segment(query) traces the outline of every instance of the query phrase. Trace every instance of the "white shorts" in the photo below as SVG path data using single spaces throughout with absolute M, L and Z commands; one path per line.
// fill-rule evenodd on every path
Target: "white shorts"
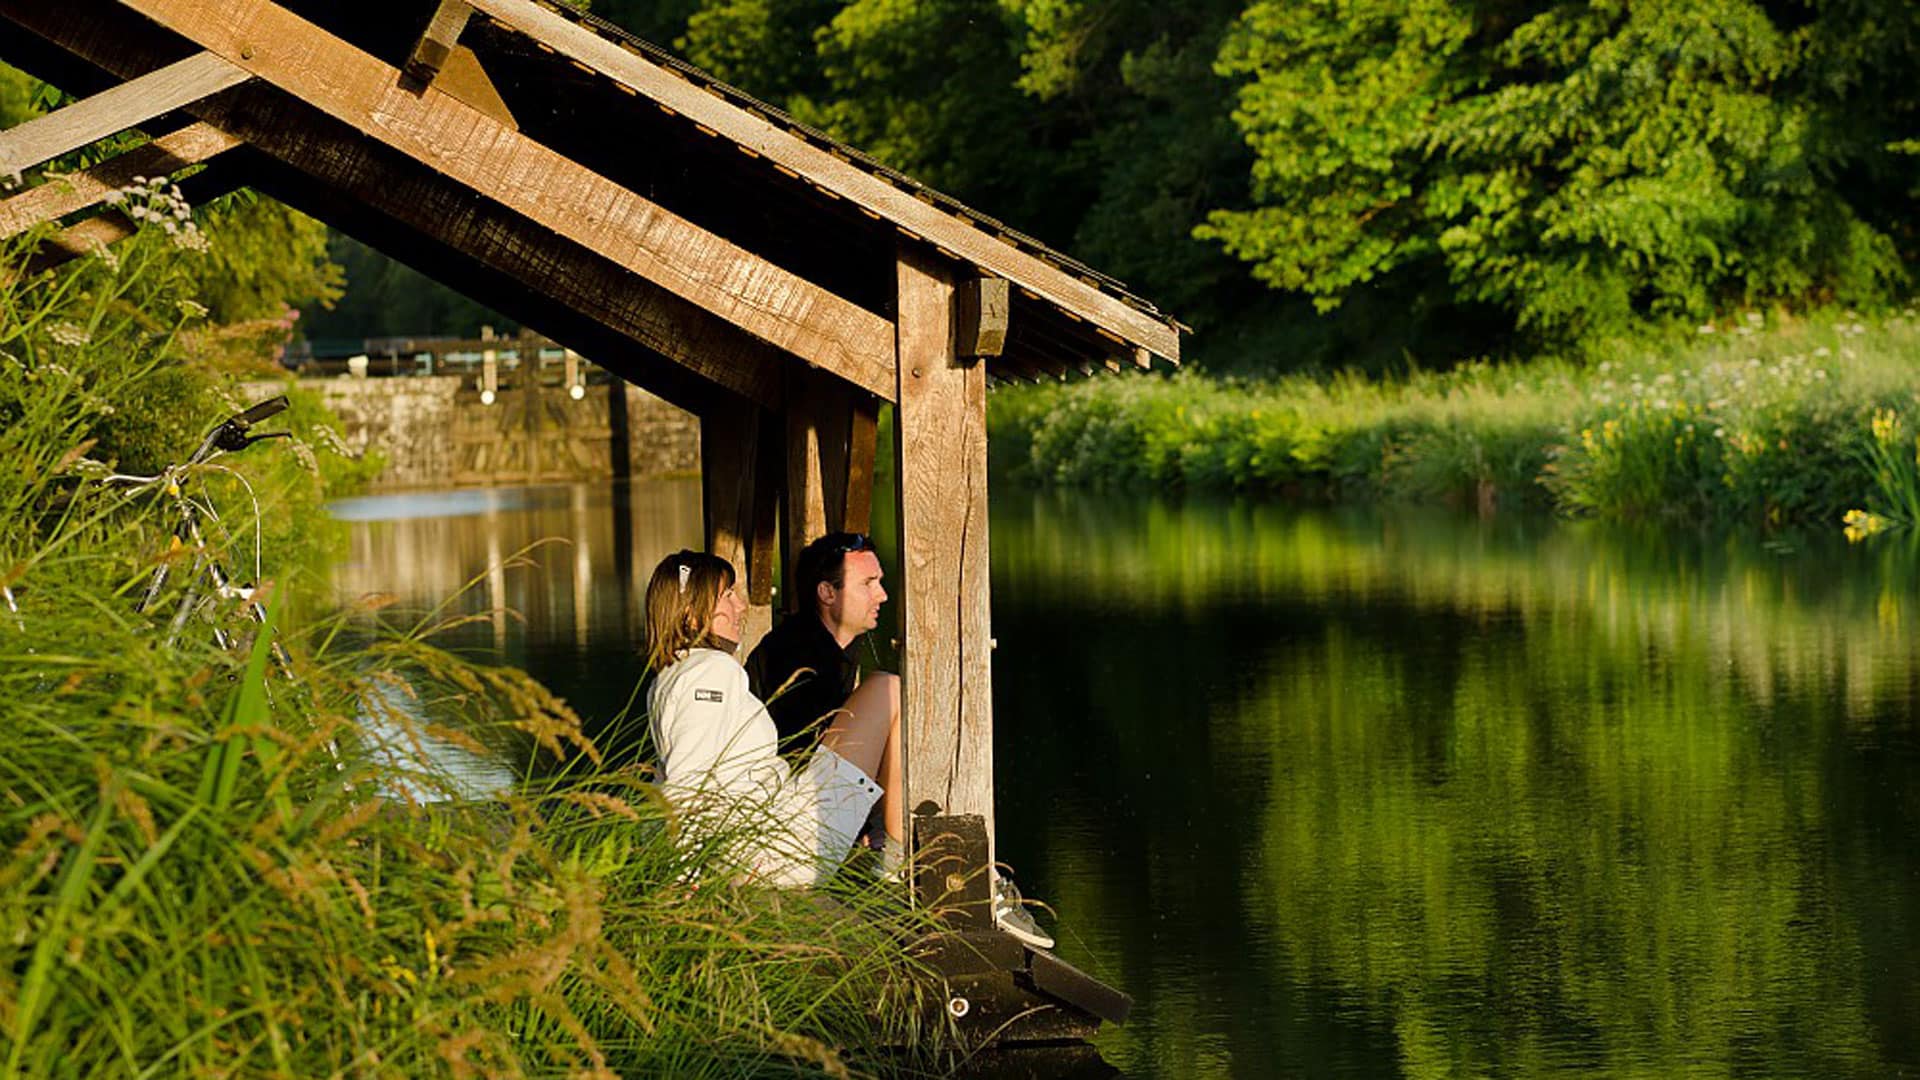
M 780 797 L 781 828 L 772 831 L 753 859 L 755 872 L 765 883 L 780 887 L 809 887 L 825 881 L 844 860 L 867 822 L 872 808 L 882 795 L 882 788 L 860 768 L 826 747 L 817 747 L 805 765 L 795 771 Z

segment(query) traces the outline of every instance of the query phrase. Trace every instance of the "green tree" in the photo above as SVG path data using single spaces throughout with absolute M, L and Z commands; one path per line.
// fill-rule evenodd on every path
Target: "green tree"
M 1218 72 L 1243 81 L 1234 117 L 1254 154 L 1252 206 L 1213 212 L 1198 233 L 1243 259 L 1271 286 L 1308 293 L 1326 310 L 1375 282 L 1408 283 L 1429 301 L 1492 305 L 1523 329 L 1560 339 L 1616 328 L 1641 315 L 1703 317 L 1733 305 L 1876 298 L 1907 278 L 1890 229 L 1886 190 L 1872 181 L 1842 183 L 1849 172 L 1887 168 L 1887 124 L 1900 124 L 1899 110 L 1875 122 L 1848 115 L 1870 105 L 1860 94 L 1900 69 L 1875 67 L 1913 56 L 1913 10 L 1892 3 L 1770 7 L 1750 0 L 1710 0 L 1692 5 L 1495 3 L 1466 0 L 1261 2 L 1247 6 L 1220 52 Z M 1847 28 L 1865 10 L 1878 18 L 1870 29 Z M 1912 209 L 1911 189 L 1894 200 Z

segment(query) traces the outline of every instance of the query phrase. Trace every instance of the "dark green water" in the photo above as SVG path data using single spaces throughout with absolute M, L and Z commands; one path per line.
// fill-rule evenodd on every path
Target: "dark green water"
M 1920 736 L 1915 723 L 1919 558 L 1906 538 L 1850 548 L 1835 535 L 1767 541 L 1506 518 L 1320 513 L 1246 504 L 1165 502 L 1012 491 L 996 497 L 992 516 L 999 843 L 1027 891 L 1059 909 L 1063 955 L 1137 996 L 1134 1020 L 1098 1041 L 1105 1061 L 1135 1077 L 1876 1076 L 1920 1075 Z M 470 577 L 482 580 L 463 602 L 480 612 L 491 594 L 525 615 L 469 625 L 469 642 L 529 667 L 592 717 L 619 708 L 636 674 L 635 584 L 665 552 L 699 539 L 697 489 L 687 482 L 637 488 L 623 513 L 604 490 L 568 488 L 363 500 L 339 508 L 354 524 L 355 558 L 337 577 L 342 593 L 381 589 L 431 603 Z M 584 545 L 538 549 L 528 564 L 488 576 L 487 564 L 543 536 L 577 536 Z

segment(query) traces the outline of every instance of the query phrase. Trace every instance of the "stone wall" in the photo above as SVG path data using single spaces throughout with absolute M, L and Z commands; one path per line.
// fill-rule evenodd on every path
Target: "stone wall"
M 357 453 L 376 446 L 387 460 L 375 490 L 517 484 L 605 478 L 614 475 L 616 435 L 610 417 L 611 394 L 625 395 L 627 423 L 623 441 L 631 475 L 640 477 L 698 470 L 698 419 L 626 383 L 587 387 L 586 397 L 576 402 L 560 386 L 503 389 L 489 406 L 459 375 L 385 378 L 339 378 L 300 380 L 300 387 L 319 392 L 343 423 L 346 444 Z

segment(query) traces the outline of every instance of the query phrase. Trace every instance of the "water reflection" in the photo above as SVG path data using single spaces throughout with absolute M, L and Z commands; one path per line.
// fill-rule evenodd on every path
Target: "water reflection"
M 1920 1064 L 1912 1020 L 1920 1014 L 1920 790 L 1912 611 L 1919 558 L 1903 540 L 1853 548 L 1827 535 L 1760 542 L 1508 518 L 1483 522 L 1440 515 L 1310 513 L 1238 503 L 1174 503 L 1001 492 L 993 504 L 996 754 L 1001 849 L 1028 891 L 1059 908 L 1063 954 L 1138 998 L 1131 1023 L 1101 1035 L 1101 1054 L 1129 1076 L 1892 1076 Z M 424 612 L 471 583 L 436 618 L 468 617 L 450 639 L 525 667 L 595 720 L 619 711 L 638 676 L 637 574 L 700 536 L 698 485 L 686 482 L 387 497 L 344 504 L 354 553 L 335 579 L 340 596 L 389 591 Z
M 440 644 L 527 669 L 563 695 L 590 723 L 621 711 L 640 673 L 637 659 L 642 639 L 636 600 L 652 567 L 673 550 L 700 544 L 702 533 L 698 482 L 672 479 L 373 496 L 335 502 L 331 510 L 350 527 L 350 557 L 334 570 L 334 591 L 343 601 L 368 593 L 393 594 L 400 610 L 421 624 L 451 626 L 435 638 Z
M 1884 1076 L 1913 1065 L 1919 865 L 1908 842 L 1916 821 L 1913 647 L 1901 631 L 1916 561 L 1902 548 L 1852 549 L 1819 537 L 1773 546 L 1539 522 L 1302 513 L 1236 504 L 1174 506 L 1046 496 L 1000 499 L 995 508 L 996 718 L 1004 852 L 1061 908 L 1066 952 L 1141 995 L 1134 1024 L 1102 1036 L 1102 1050 L 1131 1075 L 1589 1075 Z

